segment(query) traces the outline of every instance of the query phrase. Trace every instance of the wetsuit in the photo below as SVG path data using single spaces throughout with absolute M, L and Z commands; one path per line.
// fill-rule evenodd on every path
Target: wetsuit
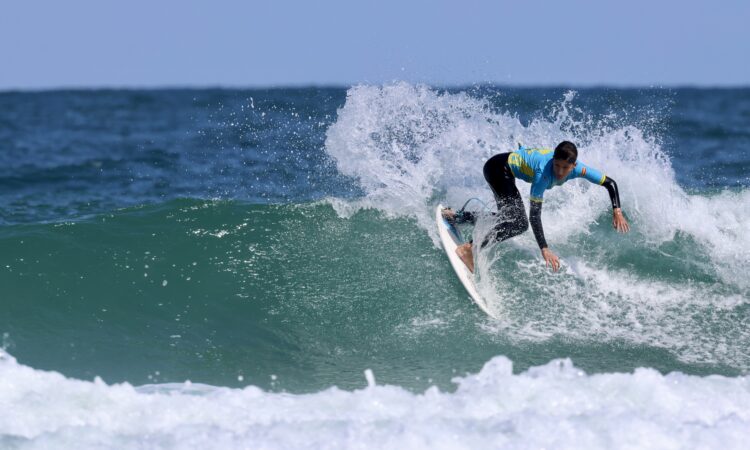
M 494 241 L 503 241 L 522 233 L 528 229 L 530 223 L 540 249 L 547 248 L 541 221 L 541 209 L 545 190 L 561 185 L 567 181 L 577 178 L 584 178 L 591 182 L 604 186 L 608 191 L 613 209 L 621 206 L 616 182 L 599 171 L 577 160 L 575 167 L 564 180 L 556 180 L 553 171 L 553 150 L 547 149 L 520 147 L 516 152 L 495 155 L 486 162 L 483 169 L 484 175 L 494 194 L 497 205 L 496 222 L 492 230 L 482 242 L 481 247 L 485 247 L 494 237 Z M 519 191 L 514 184 L 517 177 L 531 183 L 530 199 L 531 203 L 529 219 L 527 219 Z M 477 219 L 470 212 L 463 212 L 456 220 L 473 222 Z

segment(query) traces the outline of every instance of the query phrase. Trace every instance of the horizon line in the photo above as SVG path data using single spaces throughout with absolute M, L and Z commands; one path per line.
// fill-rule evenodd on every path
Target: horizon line
M 536 84 L 528 83 L 481 82 L 432 84 L 424 82 L 414 82 L 403 80 L 394 80 L 386 82 L 374 83 L 368 82 L 346 83 L 314 83 L 260 84 L 228 84 L 217 83 L 195 84 L 190 83 L 182 84 L 178 83 L 170 84 L 114 84 L 80 85 L 76 84 L 51 86 L 7 87 L 0 87 L 0 94 L 15 93 L 36 93 L 70 91 L 153 91 L 162 90 L 167 91 L 190 90 L 269 90 L 294 89 L 347 89 L 357 86 L 386 86 L 404 81 L 412 85 L 427 86 L 437 89 L 466 89 L 488 87 L 515 89 L 603 89 L 624 90 L 647 89 L 710 89 L 719 90 L 750 89 L 750 82 L 743 84 L 657 83 L 630 84 L 622 83 L 542 83 Z

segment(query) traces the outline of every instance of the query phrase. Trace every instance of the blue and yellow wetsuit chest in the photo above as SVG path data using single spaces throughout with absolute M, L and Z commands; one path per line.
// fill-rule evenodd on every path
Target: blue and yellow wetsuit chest
M 553 162 L 554 150 L 547 148 L 531 148 L 521 147 L 509 155 L 508 164 L 515 177 L 531 183 L 530 201 L 542 202 L 545 190 L 561 185 L 570 180 L 582 177 L 593 183 L 601 185 L 605 179 L 605 175 L 597 169 L 590 167 L 579 161 L 571 173 L 564 180 L 558 180 L 554 177 L 553 168 Z

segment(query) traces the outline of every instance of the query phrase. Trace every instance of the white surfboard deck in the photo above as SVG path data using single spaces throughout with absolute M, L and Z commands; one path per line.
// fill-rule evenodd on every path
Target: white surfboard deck
M 479 308 L 487 314 L 492 316 L 485 301 L 478 292 L 474 279 L 474 274 L 472 274 L 456 253 L 456 248 L 464 242 L 458 229 L 442 217 L 443 204 L 438 204 L 436 211 L 436 220 L 439 234 L 443 247 L 454 270 L 470 297 Z

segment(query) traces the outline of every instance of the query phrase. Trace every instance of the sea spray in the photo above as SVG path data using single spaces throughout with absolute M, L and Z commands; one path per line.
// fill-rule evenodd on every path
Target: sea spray
M 516 113 L 495 107 L 489 101 L 462 93 L 441 92 L 422 85 L 396 83 L 384 86 L 359 86 L 349 89 L 346 102 L 327 134 L 326 151 L 333 157 L 340 172 L 357 180 L 366 195 L 352 201 L 330 200 L 336 210 L 349 216 L 360 208 L 375 208 L 389 217 L 412 217 L 438 243 L 430 211 L 439 200 L 458 208 L 468 198 L 479 197 L 493 210 L 495 201 L 482 175 L 482 167 L 489 155 L 514 150 L 518 144 L 552 147 L 565 138 L 578 143 L 580 159 L 618 181 L 624 210 L 633 230 L 627 235 L 619 235 L 612 229 L 609 203 L 604 189 L 580 179 L 552 190 L 545 196 L 543 220 L 550 248 L 563 258 L 563 272 L 554 276 L 544 268 L 531 232 L 476 252 L 478 288 L 500 320 L 493 327 L 520 340 L 558 337 L 646 342 L 676 351 L 685 362 L 718 359 L 735 363 L 748 357 L 744 348 L 750 347 L 750 332 L 735 315 L 747 307 L 750 278 L 741 275 L 750 262 L 750 191 L 726 192 L 710 195 L 689 193 L 677 183 L 672 163 L 653 130 L 644 130 L 613 113 L 597 119 L 576 104 L 576 92 L 570 91 L 548 108 L 522 121 Z M 473 231 L 473 241 L 481 243 L 494 224 L 491 215 L 482 216 Z M 702 339 L 708 325 L 725 330 L 720 342 Z M 528 208 L 528 183 L 516 182 Z M 740 347 L 725 343 L 726 339 L 743 343 Z M 669 270 L 645 269 L 656 265 Z

